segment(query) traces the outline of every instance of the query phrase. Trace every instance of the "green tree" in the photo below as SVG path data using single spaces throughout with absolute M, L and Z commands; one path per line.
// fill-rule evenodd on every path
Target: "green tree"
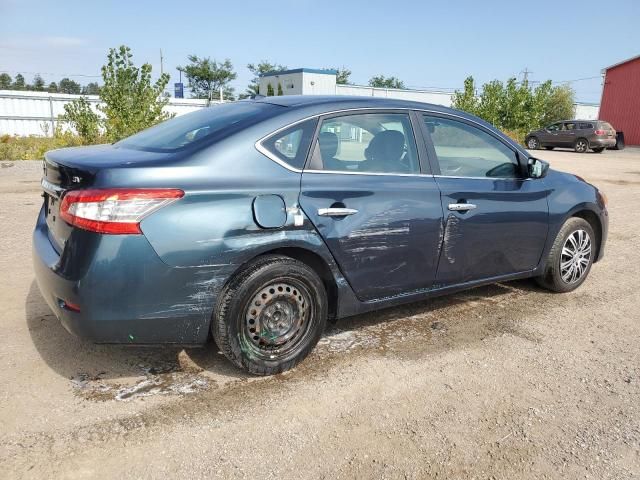
M 405 87 L 403 82 L 397 78 L 393 76 L 389 77 L 385 77 L 384 75 L 379 75 L 372 77 L 369 81 L 369 86 L 374 87 L 381 88 L 385 88 L 404 89 Z
M 283 95 L 283 91 L 281 83 L 278 83 L 277 91 L 277 95 L 280 96 L 282 96 Z
M 32 86 L 33 90 L 38 91 L 44 91 L 45 89 L 45 83 L 42 77 L 38 74 L 36 74 L 33 80 L 33 84 Z
M 151 79 L 152 67 L 147 62 L 140 67 L 134 65 L 130 48 L 124 45 L 109 50 L 107 64 L 102 67 L 103 85 L 100 90 L 100 97 L 103 103 L 97 107 L 105 116 L 104 125 L 107 138 L 111 141 L 117 141 L 171 117 L 162 110 L 169 101 L 161 96 L 170 78 L 165 72 L 153 84 Z
M 276 71 L 288 70 L 286 66 L 278 64 L 273 64 L 265 60 L 263 60 L 256 64 L 251 63 L 247 65 L 247 69 L 254 75 L 247 88 L 245 94 L 240 96 L 245 98 L 256 95 L 259 95 L 260 78 L 262 75 Z
M 80 84 L 68 78 L 63 78 L 59 83 L 58 91 L 61 93 L 70 94 L 81 94 L 81 88 Z
M 12 87 L 13 90 L 25 90 L 26 86 L 24 76 L 18 73 L 15 77 Z
M 5 89 L 5 90 L 13 88 L 12 87 L 12 79 L 10 75 L 6 73 L 2 73 L 1 75 L 0 73 L 0 89 Z
M 97 82 L 91 82 L 86 85 L 82 87 L 81 93 L 84 95 L 99 95 L 100 89 L 100 88 Z
M 545 114 L 541 126 L 547 125 L 556 121 L 573 118 L 575 114 L 575 94 L 572 88 L 569 85 L 565 84 L 559 86 L 553 87 L 546 102 Z
M 58 91 L 58 86 L 56 82 L 51 82 L 47 88 L 47 92 L 52 93 L 57 93 Z
M 475 85 L 473 77 L 468 77 L 465 82 L 463 91 L 455 91 L 452 100 L 453 107 L 475 114 L 518 140 L 522 141 L 527 133 L 559 120 L 574 117 L 574 94 L 572 89 L 566 85 L 553 87 L 550 80 L 539 84 L 535 89 L 526 81 L 518 82 L 515 77 L 510 78 L 504 83 L 498 80 L 491 81 L 483 85 L 479 95 L 475 95 Z
M 455 91 L 452 97 L 452 107 L 473 114 L 477 114 L 478 108 L 478 99 L 476 95 L 476 88 L 474 78 L 470 76 L 464 80 L 464 87 L 462 91 Z
M 274 96 L 274 91 L 273 87 L 270 82 L 267 86 L 267 96 Z
M 200 58 L 195 55 L 189 55 L 188 58 L 190 64 L 184 67 L 178 67 L 178 71 L 182 71 L 186 75 L 192 98 L 205 98 L 209 100 L 220 99 L 220 89 L 223 89 L 223 99 L 234 100 L 234 89 L 229 85 L 231 81 L 236 79 L 238 75 L 234 72 L 232 62 L 228 58 L 223 62 L 218 62 L 209 58 Z
M 344 67 L 340 68 L 333 68 L 336 72 L 336 84 L 343 85 L 351 84 L 350 83 L 349 79 L 352 73 L 349 69 L 348 69 Z
M 97 142 L 100 136 L 100 118 L 97 113 L 93 111 L 86 97 L 83 96 L 78 99 L 64 105 L 65 114 L 62 116 L 62 120 L 69 123 L 80 137 L 85 144 L 92 144 Z

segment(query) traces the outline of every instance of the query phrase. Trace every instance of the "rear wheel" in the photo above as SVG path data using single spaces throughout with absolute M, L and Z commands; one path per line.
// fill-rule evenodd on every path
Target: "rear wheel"
M 604 147 L 598 147 L 596 148 L 592 148 L 593 152 L 598 153 L 602 153 L 604 151 Z
M 239 367 L 257 375 L 270 375 L 285 371 L 293 367 L 307 356 L 317 343 L 326 325 L 327 313 L 327 295 L 322 281 L 310 267 L 303 263 L 285 256 L 268 255 L 257 260 L 242 271 L 223 290 L 212 324 L 212 332 L 216 343 L 226 357 Z
M 548 257 L 545 270 L 542 276 L 535 278 L 539 285 L 556 292 L 569 292 L 581 285 L 589 274 L 593 261 L 596 249 L 594 232 L 590 224 L 582 218 L 573 217 L 566 222 L 557 235 Z
M 535 150 L 540 148 L 540 144 L 538 138 L 534 136 L 528 138 L 526 144 L 527 144 L 527 148 L 531 150 Z
M 587 140 L 583 138 L 578 138 L 580 139 L 577 139 L 574 145 L 574 150 L 578 153 L 585 153 L 587 152 L 589 148 L 589 144 Z

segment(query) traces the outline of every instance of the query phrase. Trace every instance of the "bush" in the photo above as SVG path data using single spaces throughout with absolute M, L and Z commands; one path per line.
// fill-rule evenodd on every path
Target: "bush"
M 65 114 L 60 119 L 69 123 L 85 144 L 91 144 L 96 142 L 100 136 L 101 132 L 100 126 L 101 122 L 100 118 L 92 109 L 86 97 L 80 97 L 80 98 L 64 105 Z
M 22 136 L 24 137 L 6 135 L 0 136 L 0 160 L 40 160 L 44 159 L 44 155 L 47 151 L 66 147 L 81 146 L 86 144 L 85 140 L 81 137 L 69 131 L 64 131 L 59 125 L 54 132 L 53 137 L 30 136 Z M 95 143 L 101 143 L 105 139 L 101 137 L 96 137 Z

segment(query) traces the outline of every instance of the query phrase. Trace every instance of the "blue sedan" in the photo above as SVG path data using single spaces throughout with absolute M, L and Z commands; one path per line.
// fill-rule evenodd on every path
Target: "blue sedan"
M 569 292 L 584 282 L 592 266 L 603 255 L 608 225 L 606 198 L 596 188 L 576 176 L 554 171 L 486 122 L 465 113 L 436 105 L 367 97 L 282 96 L 243 101 L 204 109 L 163 123 L 114 144 L 57 150 L 46 153 L 42 183 L 44 200 L 33 236 L 35 272 L 43 297 L 68 331 L 99 343 L 204 345 L 212 335 L 221 351 L 237 366 L 260 376 L 285 371 L 304 359 L 317 343 L 328 321 L 494 282 L 532 277 L 550 291 Z

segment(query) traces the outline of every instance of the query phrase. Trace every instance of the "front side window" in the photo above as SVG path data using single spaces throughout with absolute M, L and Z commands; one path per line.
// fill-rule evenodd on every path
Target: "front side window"
M 547 127 L 547 130 L 551 132 L 559 131 L 560 129 L 561 124 L 557 123 L 555 124 L 553 124 Z
M 410 174 L 420 172 L 415 141 L 409 115 L 398 113 L 372 113 L 340 116 L 323 120 L 314 148 L 311 169 L 341 172 L 368 173 Z
M 424 120 L 432 141 L 442 176 L 468 177 L 519 178 L 520 174 L 516 153 L 498 139 L 480 129 L 460 121 L 425 115 Z
M 273 155 L 290 166 L 297 169 L 302 169 L 307 156 L 309 145 L 312 139 L 315 129 L 316 123 L 316 119 L 312 119 L 292 126 L 271 136 L 263 141 L 262 145 Z

